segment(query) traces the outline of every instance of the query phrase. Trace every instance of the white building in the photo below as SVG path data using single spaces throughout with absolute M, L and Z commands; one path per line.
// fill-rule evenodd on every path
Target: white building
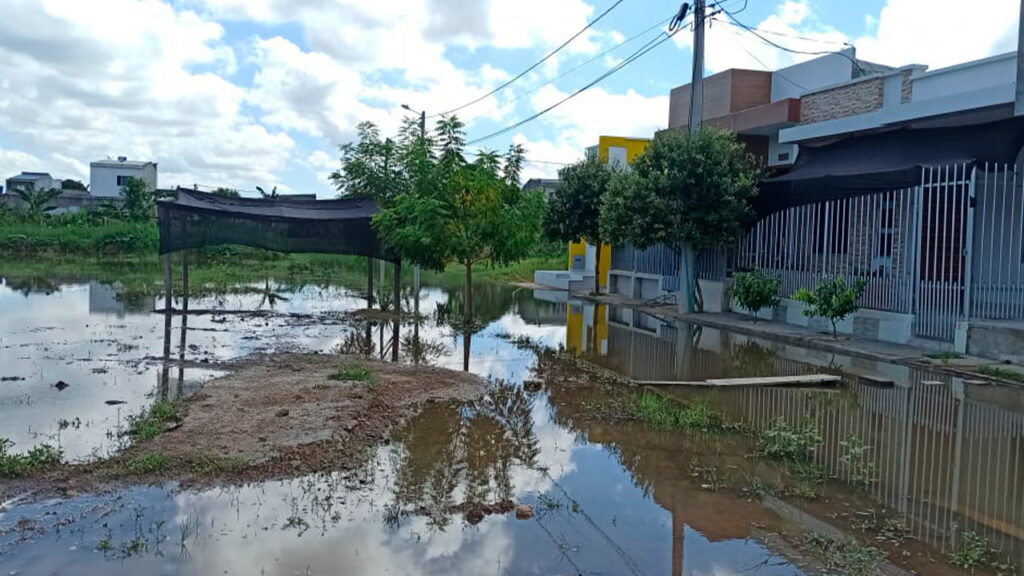
M 115 160 L 110 159 L 95 161 L 90 164 L 90 192 L 92 196 L 109 197 L 116 197 L 120 196 L 122 188 L 129 178 L 133 177 L 143 179 L 151 190 L 157 189 L 157 166 L 156 162 L 140 161 L 130 161 L 122 155 Z
M 37 192 L 52 189 L 62 189 L 62 184 L 61 180 L 53 178 L 49 173 L 33 172 L 22 172 L 21 174 L 11 177 L 6 180 L 6 188 L 0 192 L 14 193 L 20 190 Z

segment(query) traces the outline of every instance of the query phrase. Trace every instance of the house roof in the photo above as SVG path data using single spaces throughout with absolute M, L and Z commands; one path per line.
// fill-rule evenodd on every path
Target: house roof
M 142 168 L 151 165 L 156 166 L 156 162 L 146 161 L 138 161 L 126 160 L 122 162 L 115 159 L 106 159 L 102 160 L 96 161 L 90 163 L 90 166 L 95 167 L 107 167 L 118 168 L 122 167 L 131 168 Z
M 23 173 L 8 179 L 14 181 L 35 181 L 44 178 L 52 178 L 49 173 L 35 172 L 21 172 Z

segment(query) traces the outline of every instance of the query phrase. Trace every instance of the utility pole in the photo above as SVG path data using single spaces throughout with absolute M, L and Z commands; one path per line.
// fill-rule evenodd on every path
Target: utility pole
M 704 48 L 705 0 L 696 0 L 693 8 L 694 22 L 693 60 L 689 116 L 689 133 L 695 136 L 700 129 L 702 121 L 703 97 Z
M 419 126 L 420 128 L 421 138 L 425 138 L 425 130 L 426 120 L 425 111 L 421 111 L 420 116 Z M 1021 1 L 1024 2 L 1024 0 Z
M 1017 56 L 1015 103 L 1015 116 L 1024 116 L 1024 0 L 1021 0 L 1021 6 L 1019 20 L 1019 26 Z

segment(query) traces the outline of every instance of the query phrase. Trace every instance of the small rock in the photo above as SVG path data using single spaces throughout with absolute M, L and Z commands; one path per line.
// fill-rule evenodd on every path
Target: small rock
M 286 408 L 281 408 L 276 411 L 275 414 L 276 417 L 285 417 L 289 415 L 290 411 Z
M 527 505 L 517 505 L 515 508 L 515 513 L 516 519 L 523 520 L 531 518 L 533 515 L 533 511 L 531 506 Z
M 267 437 L 263 436 L 258 436 L 257 438 L 259 442 L 265 442 L 267 441 Z
M 118 400 L 108 400 L 104 402 L 106 403 L 104 404 L 112 406 L 115 405 L 126 404 L 127 402 L 126 401 Z
M 55 387 L 59 390 L 57 391 L 62 391 L 70 386 L 71 385 L 62 380 L 59 380 L 55 385 Z
M 475 525 L 480 523 L 485 517 L 485 513 L 480 507 L 474 508 L 466 512 L 465 518 L 467 522 L 471 525 Z

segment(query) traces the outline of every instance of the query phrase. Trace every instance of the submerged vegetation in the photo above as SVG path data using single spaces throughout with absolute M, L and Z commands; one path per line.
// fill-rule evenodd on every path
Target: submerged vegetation
M 59 448 L 46 444 L 37 445 L 24 454 L 18 454 L 10 452 L 10 448 L 15 444 L 7 438 L 0 437 L 0 477 L 17 477 L 59 465 L 62 461 L 63 453 Z
M 699 399 L 687 405 L 682 405 L 653 392 L 645 392 L 638 396 L 633 407 L 636 420 L 657 428 L 698 430 L 704 432 L 719 431 L 736 428 L 726 422 L 723 414 L 704 399 Z

